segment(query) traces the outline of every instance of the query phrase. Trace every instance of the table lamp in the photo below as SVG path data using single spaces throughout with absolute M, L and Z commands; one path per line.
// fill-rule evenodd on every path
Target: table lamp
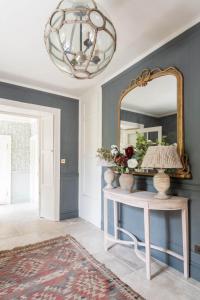
M 165 169 L 181 169 L 183 166 L 180 159 L 175 146 L 150 146 L 147 150 L 146 154 L 145 155 L 141 166 L 142 168 L 146 168 L 157 169 L 158 172 L 154 177 L 153 181 L 155 189 L 159 192 L 155 195 L 155 198 L 160 199 L 167 199 L 171 197 L 166 194 L 167 191 L 170 187 L 170 177 L 169 175 L 165 173 Z

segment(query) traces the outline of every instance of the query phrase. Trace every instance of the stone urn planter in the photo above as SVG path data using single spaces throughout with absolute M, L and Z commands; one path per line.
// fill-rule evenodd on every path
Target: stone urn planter
M 112 184 L 115 178 L 115 175 L 112 169 L 113 168 L 110 168 L 108 167 L 104 174 L 104 179 L 106 183 L 105 189 L 113 189 L 113 188 Z
M 135 181 L 134 178 L 135 177 L 131 174 L 121 174 L 119 178 L 120 187 L 123 191 L 127 193 L 131 193 L 132 191 L 133 186 Z

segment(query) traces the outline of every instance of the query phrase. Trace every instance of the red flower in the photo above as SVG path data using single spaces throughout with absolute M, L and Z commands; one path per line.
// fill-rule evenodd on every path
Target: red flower
M 127 161 L 128 163 L 128 158 L 126 156 L 122 155 L 118 156 L 117 156 L 114 161 L 115 161 L 116 164 L 121 167 L 127 167 L 128 165 Z
M 134 154 L 134 150 L 133 146 L 127 146 L 129 147 L 125 148 L 125 153 L 128 159 L 131 159 Z

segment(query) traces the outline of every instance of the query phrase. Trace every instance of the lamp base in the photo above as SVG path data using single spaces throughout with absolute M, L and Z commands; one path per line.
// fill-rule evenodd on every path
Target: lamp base
M 172 197 L 166 194 L 167 193 L 158 192 L 154 197 L 155 199 L 159 199 L 164 200 L 171 198 Z
M 155 175 L 153 180 L 155 189 L 159 192 L 157 193 L 159 194 L 155 195 L 156 200 L 157 199 L 168 199 L 171 197 L 166 194 L 167 191 L 170 187 L 170 178 L 168 174 L 167 175 L 163 169 L 160 169 L 156 175 Z

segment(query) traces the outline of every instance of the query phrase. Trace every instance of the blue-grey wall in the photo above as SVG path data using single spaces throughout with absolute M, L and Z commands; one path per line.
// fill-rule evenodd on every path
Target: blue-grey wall
M 103 146 L 108 148 L 112 144 L 117 143 L 117 123 L 118 125 L 117 112 L 119 99 L 123 89 L 146 68 L 153 69 L 158 67 L 163 68 L 173 66 L 179 69 L 184 75 L 184 103 L 185 115 L 184 119 L 185 131 L 185 141 L 186 151 L 189 155 L 193 176 L 192 180 L 173 180 L 172 185 L 172 193 L 176 195 L 182 195 L 190 198 L 190 268 L 191 276 L 200 280 L 200 255 L 194 254 L 194 245 L 200 242 L 200 144 L 199 132 L 200 124 L 200 86 L 199 82 L 200 78 L 200 23 L 145 58 L 110 81 L 105 84 L 102 88 L 103 96 L 102 110 L 103 116 Z M 180 213 L 174 212 L 169 214 L 163 212 L 157 213 L 153 212 L 151 218 L 151 223 L 152 233 L 151 237 L 152 243 L 168 247 L 182 253 L 181 221 Z M 139 209 L 133 209 L 123 206 L 121 222 L 124 227 L 133 232 L 142 240 L 144 239 L 143 230 L 143 212 Z M 157 258 L 166 262 L 178 269 L 182 271 L 182 263 L 176 259 L 154 251 L 153 253 Z M 139 177 L 137 180 L 137 185 L 148 190 L 153 191 L 152 178 L 145 178 Z M 112 232 L 112 226 L 113 216 L 110 207 L 109 227 Z
M 60 96 L 18 86 L 0 82 L 0 98 L 41 105 L 44 106 L 52 107 L 61 109 L 61 157 L 67 158 L 69 164 L 65 165 L 61 165 L 61 175 L 60 198 L 60 203 L 61 219 L 64 219 L 78 216 L 78 144 L 79 112 L 79 104 L 78 100 Z
M 172 114 L 174 115 L 167 116 L 160 118 L 159 119 L 160 126 L 162 126 L 162 134 L 167 137 L 166 141 L 170 144 L 177 143 L 177 114 Z
M 159 119 L 154 117 L 145 115 L 140 113 L 133 112 L 125 110 L 120 110 L 120 119 L 124 121 L 132 122 L 134 123 L 143 124 L 145 128 L 147 127 L 151 127 L 158 126 L 158 121 Z

